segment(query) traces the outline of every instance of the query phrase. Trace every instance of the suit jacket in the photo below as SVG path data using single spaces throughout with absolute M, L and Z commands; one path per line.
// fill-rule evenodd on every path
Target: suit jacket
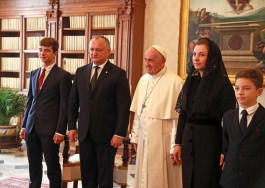
M 41 71 L 41 68 L 35 70 L 31 72 L 30 77 L 30 84 L 23 118 L 22 123 L 22 128 L 26 128 L 26 134 L 29 134 L 32 130 L 33 126 L 35 126 L 35 131 L 40 135 L 44 135 L 53 136 L 55 132 L 62 134 L 65 134 L 67 127 L 67 117 L 68 99 L 71 87 L 71 75 L 67 72 L 56 65 L 54 65 L 44 82 L 41 89 L 39 94 L 37 90 L 38 84 L 38 78 Z
M 105 65 L 98 78 L 95 87 L 93 91 L 90 90 L 90 78 L 92 63 L 84 66 L 77 69 L 70 95 L 69 104 L 69 112 L 68 116 L 69 120 L 68 129 L 70 130 L 77 129 L 76 122 L 78 118 L 78 136 L 80 142 L 84 141 L 89 131 L 94 142 L 99 143 L 109 143 L 113 135 L 126 136 L 129 118 L 129 109 L 131 100 L 128 80 L 127 80 L 125 71 L 114 65 L 108 61 Z
M 225 164 L 220 183 L 225 188 L 265 188 L 265 117 L 265 110 L 263 106 L 259 104 L 259 107 L 255 113 L 249 125 L 246 130 L 242 133 L 240 132 L 238 116 L 238 109 L 234 109 L 229 111 L 224 115 L 223 122 L 223 148 L 225 156 Z

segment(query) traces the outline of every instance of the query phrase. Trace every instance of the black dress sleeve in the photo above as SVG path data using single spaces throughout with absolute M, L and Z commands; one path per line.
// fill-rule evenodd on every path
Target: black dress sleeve
M 181 109 L 179 114 L 179 118 L 178 123 L 176 136 L 175 140 L 175 144 L 181 144 L 183 129 L 184 131 L 184 127 L 186 123 L 187 118 L 187 114 L 185 110 Z

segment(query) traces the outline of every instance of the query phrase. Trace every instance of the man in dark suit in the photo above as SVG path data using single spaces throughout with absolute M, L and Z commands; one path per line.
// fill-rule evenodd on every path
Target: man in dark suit
M 69 138 L 74 142 L 77 138 L 77 128 L 78 134 L 80 154 L 81 172 L 82 186 L 86 188 L 109 188 L 113 187 L 113 174 L 114 160 L 117 149 L 122 143 L 122 139 L 126 136 L 129 118 L 129 109 L 131 100 L 130 96 L 129 85 L 125 71 L 112 64 L 108 59 L 110 52 L 110 45 L 108 39 L 102 36 L 94 36 L 89 43 L 89 50 L 92 63 L 77 69 L 74 80 L 73 86 L 71 90 L 69 102 L 69 128 Z M 75 124 L 78 118 L 78 128 Z
M 265 188 L 265 112 L 265 108 L 261 105 L 257 103 L 257 97 L 261 95 L 263 91 L 263 73 L 257 69 L 245 69 L 236 74 L 235 91 L 236 97 L 240 108 L 233 109 L 224 114 L 223 121 L 223 144 L 224 156 L 221 156 L 221 164 L 224 164 L 220 184 L 225 188 Z
M 67 127 L 67 118 L 68 98 L 71 87 L 71 78 L 69 73 L 55 65 L 55 58 L 58 52 L 58 43 L 55 39 L 46 37 L 40 41 L 39 56 L 42 62 L 42 67 L 32 71 L 30 75 L 30 84 L 22 124 L 22 128 L 19 136 L 26 141 L 29 165 L 30 181 L 29 188 L 40 188 L 42 180 L 42 156 L 44 156 L 47 167 L 47 173 L 50 183 L 50 188 L 61 188 L 61 170 L 59 160 L 59 145 L 64 139 Z

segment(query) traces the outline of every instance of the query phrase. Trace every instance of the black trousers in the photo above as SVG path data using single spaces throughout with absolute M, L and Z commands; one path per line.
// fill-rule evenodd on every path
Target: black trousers
M 82 183 L 82 187 L 89 188 L 112 188 L 113 186 L 113 174 L 114 162 L 117 149 L 112 147 L 109 143 L 95 143 L 88 134 L 88 135 L 84 142 L 80 143 L 79 142 L 80 155 L 81 175 Z
M 53 136 L 48 136 L 38 135 L 33 129 L 30 134 L 26 135 L 27 155 L 28 155 L 29 169 L 30 177 L 29 188 L 40 188 L 41 186 L 43 170 L 42 162 L 44 154 L 44 156 L 47 167 L 47 174 L 50 184 L 50 188 L 60 188 L 62 184 L 62 180 L 61 169 L 59 161 L 59 144 L 54 144 L 53 140 Z

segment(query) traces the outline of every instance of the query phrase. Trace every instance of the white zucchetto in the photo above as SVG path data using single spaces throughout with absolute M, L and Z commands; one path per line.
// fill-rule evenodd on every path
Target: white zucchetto
M 159 45 L 152 45 L 151 47 L 155 49 L 166 59 L 167 58 L 167 54 L 165 48 Z

